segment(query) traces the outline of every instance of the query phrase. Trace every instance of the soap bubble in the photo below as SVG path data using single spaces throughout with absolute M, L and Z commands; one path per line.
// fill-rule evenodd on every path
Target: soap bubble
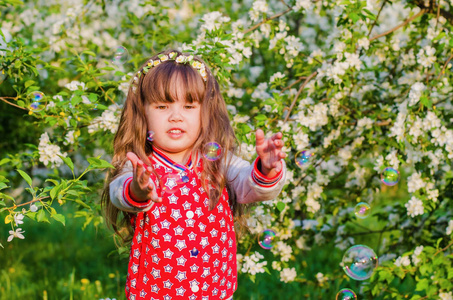
M 354 291 L 350 290 L 352 289 L 344 288 L 346 289 L 342 289 L 337 293 L 336 298 L 336 300 L 356 300 L 357 298 L 357 296 Z
M 28 94 L 27 98 L 29 105 L 28 104 L 28 109 L 33 112 L 38 112 L 44 109 L 45 109 L 46 105 L 45 97 L 44 93 L 37 91 L 35 91 Z
M 206 159 L 210 161 L 214 161 L 220 158 L 222 154 L 222 149 L 220 145 L 218 143 L 214 142 L 210 142 L 206 144 L 203 149 L 203 154 Z
M 296 152 L 295 160 L 296 164 L 301 168 L 305 168 L 306 167 L 310 164 L 312 160 L 311 158 L 313 157 L 314 153 L 310 152 L 312 151 L 305 150 L 297 153 Z
M 129 60 L 129 55 L 128 51 L 125 47 L 121 46 L 117 46 L 119 47 L 116 47 L 115 52 L 113 56 L 112 63 L 119 66 L 120 65 L 122 65 Z
M 180 175 L 175 173 L 169 173 L 171 174 L 166 174 L 161 177 L 160 179 L 161 189 L 163 193 L 168 193 L 172 194 L 176 192 L 181 186 L 183 182 Z
M 370 214 L 370 209 L 371 209 L 369 204 L 365 202 L 361 202 L 356 205 L 354 211 L 357 218 L 363 219 L 369 216 Z
M 392 186 L 396 185 L 399 181 L 400 177 L 400 174 L 398 170 L 388 167 L 386 168 L 385 168 L 381 174 L 381 180 L 385 185 Z
M 343 269 L 347 275 L 351 278 L 355 280 L 365 280 L 371 277 L 374 270 L 378 264 L 378 259 L 375 253 L 372 249 L 367 246 L 363 245 L 356 245 L 349 248 L 345 253 L 342 260 Z
M 266 229 L 260 234 L 258 238 L 258 242 L 259 244 L 262 248 L 267 250 L 272 248 L 274 246 L 275 242 L 275 238 L 276 234 L 275 231 L 274 231 L 270 229 Z

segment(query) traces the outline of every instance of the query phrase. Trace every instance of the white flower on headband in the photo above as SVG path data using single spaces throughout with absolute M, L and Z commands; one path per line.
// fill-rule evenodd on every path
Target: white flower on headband
M 177 57 L 175 61 L 178 63 L 184 63 L 186 61 L 186 57 L 183 55 L 181 55 Z
M 159 55 L 160 61 L 163 62 L 168 60 L 170 58 L 166 55 Z

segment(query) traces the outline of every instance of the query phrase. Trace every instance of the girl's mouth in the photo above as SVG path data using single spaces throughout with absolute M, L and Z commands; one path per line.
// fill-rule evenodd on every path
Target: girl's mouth
M 182 135 L 186 132 L 181 129 L 177 128 L 173 128 L 166 132 L 173 138 L 178 138 L 182 136 Z

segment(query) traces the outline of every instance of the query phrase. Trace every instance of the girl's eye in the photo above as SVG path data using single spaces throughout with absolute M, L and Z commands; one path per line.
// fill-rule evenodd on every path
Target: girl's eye
M 166 109 L 166 106 L 160 105 L 161 106 L 156 106 L 156 109 L 161 110 Z

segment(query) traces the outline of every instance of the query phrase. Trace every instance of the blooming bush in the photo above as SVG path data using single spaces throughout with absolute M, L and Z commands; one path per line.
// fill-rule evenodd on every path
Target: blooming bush
M 243 158 L 253 159 L 254 130 L 259 127 L 284 133 L 288 171 L 284 190 L 277 199 L 259 204 L 250 209 L 247 219 L 251 232 L 238 240 L 241 278 L 256 280 L 272 276 L 285 285 L 303 284 L 313 295 L 328 288 L 335 295 L 340 288 L 352 286 L 360 298 L 387 299 L 451 299 L 452 282 L 453 180 L 452 75 L 453 3 L 444 1 L 310 1 L 306 0 L 206 1 L 82 1 L 1 1 L 0 72 L 1 133 L 3 140 L 0 149 L 0 215 L 12 229 L 0 235 L 0 247 L 16 238 L 28 238 L 20 226 L 25 222 L 49 222 L 54 220 L 64 224 L 66 217 L 57 208 L 74 202 L 79 208 L 76 216 L 86 218 L 86 224 L 102 224 L 98 205 L 104 170 L 111 167 L 112 141 L 131 77 L 137 67 L 155 52 L 172 47 L 199 55 L 209 64 L 222 86 Z M 379 255 L 379 265 L 368 280 L 354 282 L 341 270 L 341 257 L 345 250 L 354 244 L 366 244 Z M 276 231 L 275 246 L 270 250 L 261 249 L 255 240 L 265 228 Z M 334 261 L 315 271 L 305 260 L 318 254 L 326 251 Z M 384 185 L 379 178 L 387 166 L 397 170 L 402 178 L 393 186 Z M 358 202 L 368 202 L 371 214 L 363 219 L 355 217 L 354 208 Z M 311 152 L 305 164 L 294 161 L 305 150 Z M 45 94 L 42 100 L 29 97 L 36 90 Z M 120 46 L 128 50 L 118 56 Z

